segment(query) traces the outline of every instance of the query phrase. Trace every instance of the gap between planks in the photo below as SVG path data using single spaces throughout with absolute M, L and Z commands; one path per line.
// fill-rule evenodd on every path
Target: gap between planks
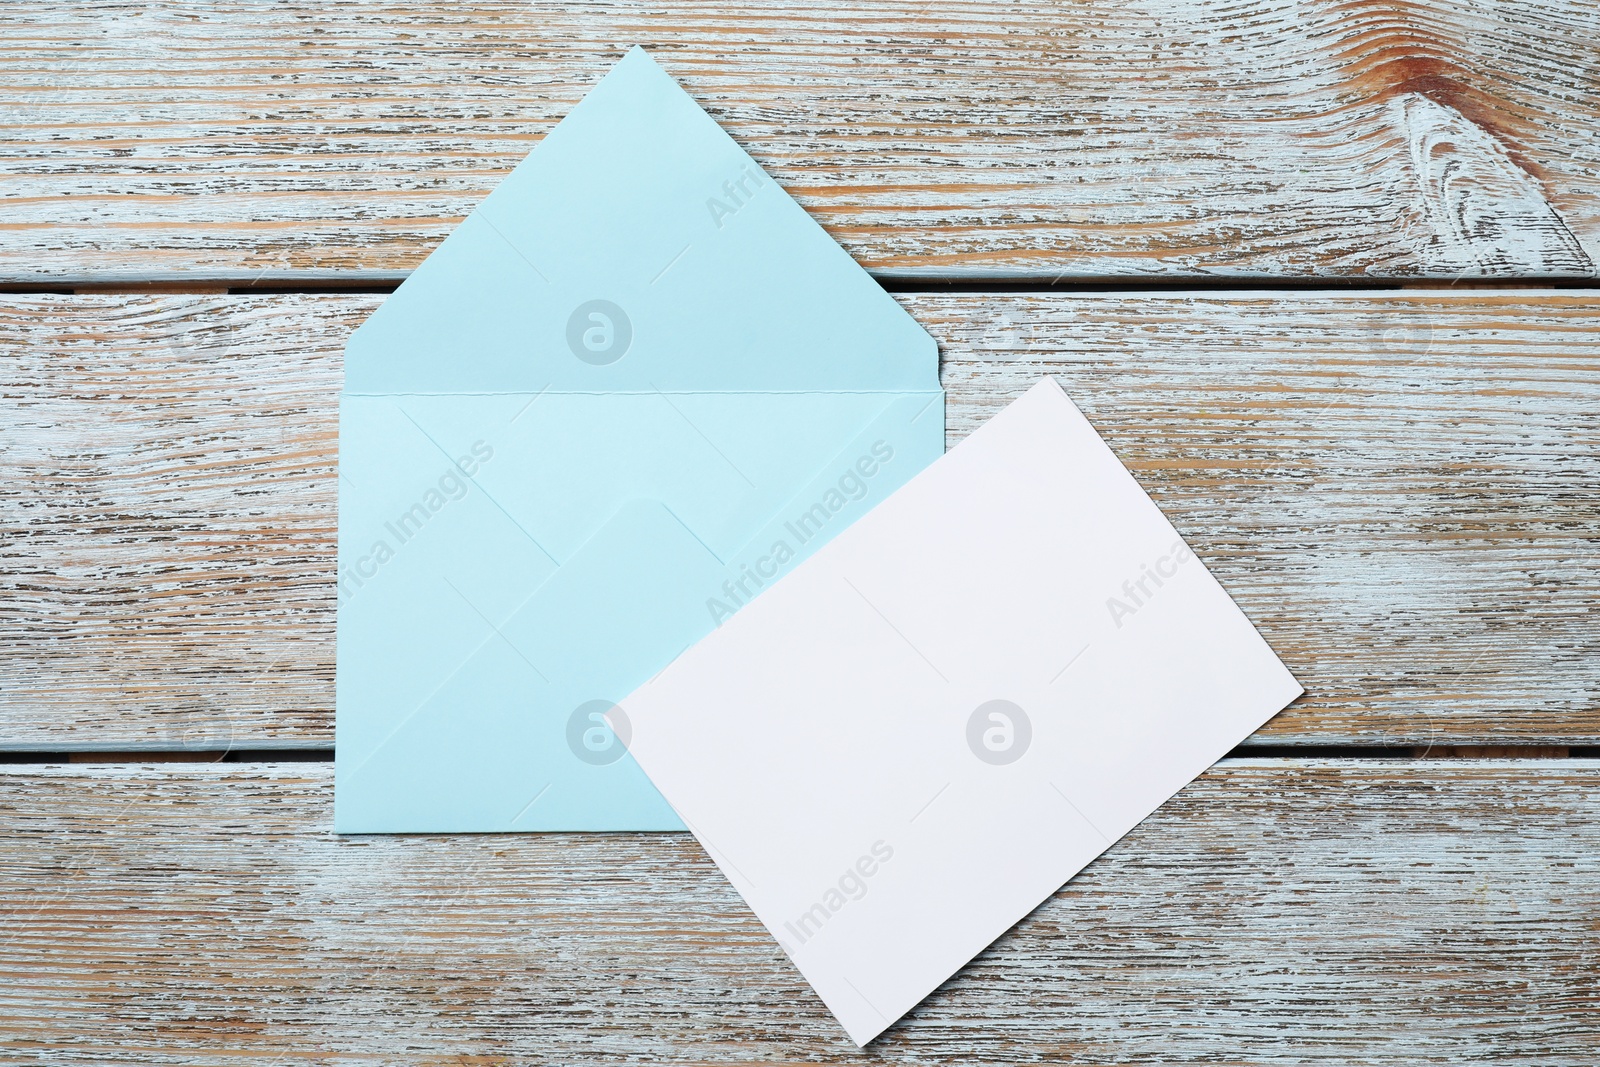
M 1048 279 L 1011 275 L 989 277 L 907 275 L 874 270 L 870 274 L 887 292 L 912 294 L 965 293 L 1195 293 L 1350 292 L 1508 291 L 1543 289 L 1600 292 L 1597 279 L 1531 275 L 1490 279 L 1307 278 L 1282 276 L 1218 275 L 1073 277 Z M 0 283 L 0 295 L 246 295 L 391 294 L 410 274 L 341 272 L 329 275 L 296 275 L 272 279 L 221 276 L 211 277 L 166 276 L 65 279 L 45 281 Z
M 1278 745 L 1246 743 L 1231 750 L 1219 763 L 1243 760 L 1300 759 L 1391 760 L 1531 760 L 1600 759 L 1600 745 L 1555 745 L 1533 744 L 1490 745 Z M 298 763 L 332 763 L 336 757 L 334 748 L 282 746 L 210 750 L 190 750 L 166 748 L 115 750 L 63 749 L 41 750 L 0 750 L 0 765 L 57 765 L 72 764 L 127 765 L 162 763 L 216 763 L 239 764 Z

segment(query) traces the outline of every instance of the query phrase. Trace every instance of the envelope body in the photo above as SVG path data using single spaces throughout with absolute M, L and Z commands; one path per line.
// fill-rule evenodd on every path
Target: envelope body
M 342 832 L 681 829 L 681 823 L 627 753 L 628 726 L 612 702 L 638 687 L 944 451 L 943 404 L 933 340 L 640 49 L 620 62 L 350 339 L 340 426 L 336 828 Z

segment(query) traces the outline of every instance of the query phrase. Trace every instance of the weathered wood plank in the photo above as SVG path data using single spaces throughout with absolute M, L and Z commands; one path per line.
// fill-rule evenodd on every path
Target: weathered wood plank
M 6 741 L 98 746 L 223 747 L 250 739 L 331 743 L 336 419 L 342 340 L 375 298 L 237 300 L 191 297 L 20 298 L 0 305 L 4 442 L 0 446 L 0 702 Z
M 977 308 L 957 300 L 909 301 L 944 347 L 952 436 L 965 433 L 1045 373 L 1055 374 L 1306 686 L 1308 694 L 1256 735 L 1256 740 L 1307 743 L 1341 740 L 1429 745 L 1460 736 L 1487 744 L 1600 738 L 1600 364 L 1599 295 L 1501 292 L 1373 296 L 1323 294 L 984 299 Z
M 1057 375 L 1310 691 L 1256 736 L 1267 743 L 1596 744 L 1600 731 L 1600 339 L 1593 293 L 1481 291 L 1403 293 L 916 295 L 902 299 L 942 342 L 952 443 L 1045 372 Z M 342 340 L 380 298 L 369 296 L 11 296 L 0 303 L 0 589 L 0 747 L 213 748 L 332 743 L 336 406 Z
M 328 3 L 229 0 L 154 4 L 29 3 L 0 9 L 0 283 L 196 277 L 264 280 L 395 276 L 409 270 L 631 43 L 643 43 L 864 263 L 883 274 L 1042 278 L 1126 275 L 1461 276 L 1593 275 L 1600 249 L 1600 6 L 1592 0 L 1252 0 L 1155 0 L 1142 4 L 937 0 L 894 7 L 851 0 L 785 6 L 627 1 L 602 6 L 499 0 Z
M 248 1064 L 333 1062 L 402 1064 L 859 1062 L 859 1055 L 699 848 L 685 835 L 544 835 L 335 838 L 330 766 L 0 767 L 0 1024 L 11 1063 Z M 879 1062 L 1488 1063 L 1592 1064 L 1600 1034 L 1600 761 L 1250 761 L 1228 761 L 1204 775 L 869 1049 Z

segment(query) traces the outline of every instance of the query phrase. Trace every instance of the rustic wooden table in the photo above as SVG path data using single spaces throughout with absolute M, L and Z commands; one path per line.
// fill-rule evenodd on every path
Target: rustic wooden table
M 773 4 L 473 2 L 28 3 L 0 7 L 0 1021 L 4 1062 L 234 1065 L 830 1062 L 1594 1063 L 1600 1055 L 1600 12 L 1594 0 L 1203 0 Z M 679 835 L 338 838 L 331 834 L 336 403 L 343 338 L 631 43 L 642 43 L 940 339 L 953 442 L 1043 372 L 1057 376 L 1304 682 L 1306 695 L 1013 930 L 865 1053 L 857 1052 L 692 841 Z

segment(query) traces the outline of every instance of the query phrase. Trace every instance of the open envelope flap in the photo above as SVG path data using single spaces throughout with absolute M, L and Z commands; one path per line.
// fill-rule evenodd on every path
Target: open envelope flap
M 737 390 L 937 390 L 937 349 L 931 338 L 642 50 L 635 47 L 353 335 L 346 353 L 346 388 L 353 393 Z

